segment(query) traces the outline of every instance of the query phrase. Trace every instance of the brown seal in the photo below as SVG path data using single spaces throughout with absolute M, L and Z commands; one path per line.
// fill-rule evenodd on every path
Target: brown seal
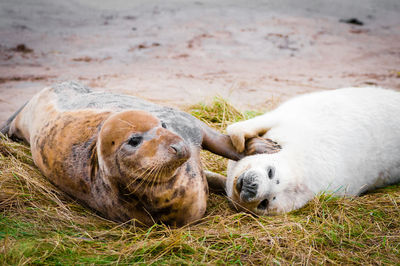
M 210 128 L 195 118 L 178 110 L 153 104 L 134 97 L 103 92 L 94 92 L 80 84 L 68 82 L 57 85 L 41 91 L 11 117 L 1 131 L 10 137 L 21 139 L 30 144 L 34 162 L 48 179 L 68 194 L 101 213 L 104 217 L 117 221 L 127 221 L 134 218 L 146 224 L 161 222 L 176 226 L 180 226 L 201 218 L 205 212 L 208 187 L 199 157 L 200 149 L 203 148 L 236 161 L 240 156 L 233 147 L 229 137 Z

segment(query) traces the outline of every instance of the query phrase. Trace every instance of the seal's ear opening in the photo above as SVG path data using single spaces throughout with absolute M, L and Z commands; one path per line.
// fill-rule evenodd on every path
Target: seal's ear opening
M 261 137 L 256 137 L 246 140 L 245 146 L 245 150 L 244 152 L 246 156 L 258 154 L 271 154 L 279 152 L 282 149 L 280 145 L 270 139 L 268 139 Z

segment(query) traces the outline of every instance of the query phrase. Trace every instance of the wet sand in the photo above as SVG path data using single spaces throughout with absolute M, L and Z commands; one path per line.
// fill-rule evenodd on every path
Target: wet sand
M 63 1 L 41 0 L 30 1 L 10 0 L 0 2 L 0 124 L 4 121 L 20 106 L 42 88 L 57 82 L 68 80 L 79 81 L 93 88 L 129 94 L 167 105 L 181 107 L 203 101 L 207 102 L 219 94 L 241 109 L 266 110 L 270 105 L 301 93 L 350 86 L 376 85 L 400 90 L 400 4 L 399 0 L 315 1 L 308 0 L 292 1 L 221 1 L 130 1 L 126 0 L 108 1 L 103 0 Z M 339 19 L 357 18 L 363 25 L 344 23 Z

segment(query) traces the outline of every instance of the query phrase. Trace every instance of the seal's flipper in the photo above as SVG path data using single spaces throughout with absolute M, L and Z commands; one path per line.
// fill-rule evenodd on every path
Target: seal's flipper
M 208 150 L 213 153 L 235 161 L 239 160 L 244 156 L 237 152 L 233 145 L 231 140 L 229 136 L 220 133 L 201 122 L 201 126 L 203 134 L 202 148 Z
M 0 133 L 7 137 L 12 138 L 12 133 L 9 132 L 11 124 L 15 118 L 27 104 L 29 102 L 27 102 L 22 106 L 0 127 Z
M 268 139 L 261 137 L 253 137 L 255 138 L 248 139 L 246 140 L 245 145 L 245 150 L 244 152 L 246 156 L 258 154 L 270 154 L 279 152 L 282 148 L 279 144 L 275 142 L 270 139 Z
M 226 194 L 226 189 L 225 191 L 226 185 L 226 179 L 228 179 L 224 176 L 210 171 L 205 170 L 204 173 L 205 173 L 209 188 L 212 192 Z

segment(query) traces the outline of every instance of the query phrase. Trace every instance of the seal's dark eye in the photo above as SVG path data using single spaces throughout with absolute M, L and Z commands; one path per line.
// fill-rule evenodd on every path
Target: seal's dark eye
M 141 143 L 143 139 L 141 136 L 135 136 L 131 137 L 128 141 L 128 144 L 134 147 L 137 147 L 140 143 L 141 145 Z
M 268 167 L 267 171 L 269 179 L 272 179 L 274 176 L 275 172 L 274 168 L 270 167 Z
M 166 124 L 163 122 L 161 124 L 163 128 L 167 128 Z

